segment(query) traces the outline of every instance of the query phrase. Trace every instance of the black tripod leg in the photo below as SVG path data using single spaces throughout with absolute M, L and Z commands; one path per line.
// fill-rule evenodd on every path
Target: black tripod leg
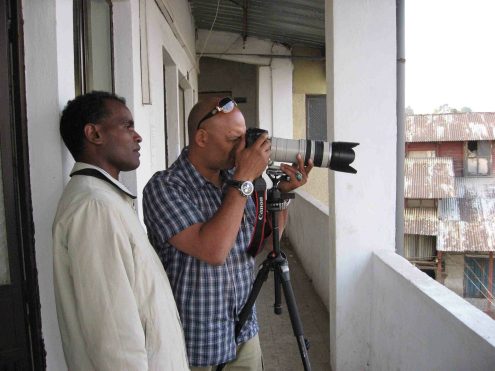
M 297 305 L 292 287 L 290 281 L 289 268 L 286 260 L 284 263 L 278 266 L 275 272 L 275 276 L 279 275 L 281 284 L 283 289 L 287 305 L 294 334 L 297 339 L 299 349 L 303 365 L 305 371 L 310 371 L 311 367 L 308 354 L 305 340 L 303 332 L 303 328 L 298 311 Z
M 253 284 L 253 286 L 249 296 L 239 315 L 235 330 L 235 337 L 238 337 L 243 326 L 251 312 L 253 306 L 261 289 L 263 284 L 267 279 L 270 269 L 270 261 L 265 261 L 259 271 Z
M 279 275 L 275 274 L 274 277 L 274 294 L 275 298 L 274 307 L 274 313 L 278 315 L 282 313 L 281 292 L 281 284 Z
M 257 275 L 253 284 L 253 287 L 246 302 L 244 306 L 239 314 L 238 319 L 236 323 L 235 330 L 235 340 L 239 336 L 242 328 L 247 319 L 251 312 L 255 302 L 264 282 L 266 281 L 270 270 L 270 260 L 265 260 L 262 265 Z M 216 371 L 221 371 L 225 367 L 226 363 L 222 363 L 216 367 Z

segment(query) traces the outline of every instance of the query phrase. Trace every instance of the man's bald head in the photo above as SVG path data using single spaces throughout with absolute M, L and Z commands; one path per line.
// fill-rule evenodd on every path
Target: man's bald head
M 196 133 L 198 124 L 200 120 L 216 107 L 221 98 L 217 97 L 208 97 L 196 103 L 191 110 L 188 119 L 188 123 L 189 143 L 193 143 L 195 134 Z

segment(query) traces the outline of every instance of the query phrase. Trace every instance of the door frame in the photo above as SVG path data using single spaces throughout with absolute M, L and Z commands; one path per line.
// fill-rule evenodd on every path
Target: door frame
M 9 47 L 11 52 L 10 61 L 3 68 L 9 68 L 8 74 L 10 81 L 10 95 L 0 97 L 0 109 L 11 114 L 8 120 L 2 120 L 2 133 L 8 133 L 8 140 L 3 140 L 1 149 L 2 159 L 2 168 L 4 183 L 4 197 L 8 202 L 5 206 L 6 219 L 11 223 L 7 231 L 8 240 L 15 246 L 9 250 L 14 250 L 15 260 L 9 258 L 10 268 L 17 271 L 18 275 L 21 279 L 20 285 L 24 306 L 24 317 L 26 325 L 28 349 L 33 369 L 46 369 L 46 353 L 42 333 L 41 309 L 36 261 L 30 178 L 28 140 L 26 110 L 25 78 L 24 73 L 25 69 L 24 58 L 22 6 L 22 0 L 6 0 L 1 6 L 0 16 L 7 17 L 10 21 L 7 37 L 0 37 L 2 48 Z

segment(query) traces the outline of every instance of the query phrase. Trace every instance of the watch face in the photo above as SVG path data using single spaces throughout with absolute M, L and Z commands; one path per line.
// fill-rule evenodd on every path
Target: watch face
M 253 193 L 254 189 L 253 183 L 249 181 L 244 181 L 246 182 L 243 182 L 240 189 L 241 193 L 245 195 L 245 196 L 249 196 Z

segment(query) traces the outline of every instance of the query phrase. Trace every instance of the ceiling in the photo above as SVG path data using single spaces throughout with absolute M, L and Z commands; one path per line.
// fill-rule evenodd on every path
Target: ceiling
M 323 49 L 325 44 L 325 0 L 189 0 L 195 22 L 196 28 L 210 30 L 216 15 L 213 30 L 231 32 L 241 34 L 244 38 L 255 37 L 262 39 L 267 39 L 281 43 L 289 47 L 300 46 L 319 48 Z

